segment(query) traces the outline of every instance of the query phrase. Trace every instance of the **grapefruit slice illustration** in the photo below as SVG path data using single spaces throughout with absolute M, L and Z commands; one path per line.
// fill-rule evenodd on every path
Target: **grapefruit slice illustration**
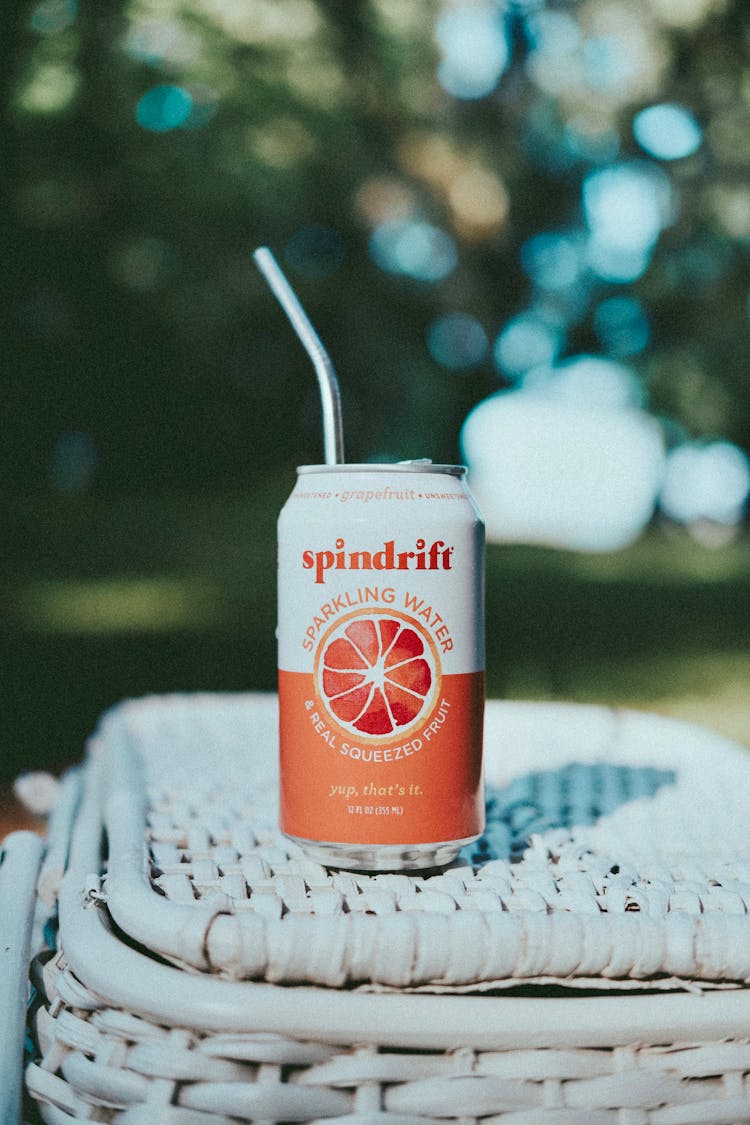
M 431 706 L 438 676 L 437 661 L 429 639 L 416 622 L 385 611 L 368 613 L 345 620 L 324 639 L 319 657 L 318 682 L 327 707 L 340 724 L 352 731 L 375 737 L 391 735 L 416 722 Z

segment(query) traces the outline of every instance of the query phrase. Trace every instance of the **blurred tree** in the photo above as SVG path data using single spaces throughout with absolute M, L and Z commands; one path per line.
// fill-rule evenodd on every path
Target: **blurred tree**
M 252 247 L 268 242 L 282 260 L 342 374 L 348 459 L 425 455 L 454 460 L 460 423 L 472 404 L 517 377 L 493 357 L 492 342 L 512 315 L 529 310 L 557 326 L 560 356 L 596 351 L 631 364 L 656 410 L 683 427 L 670 433 L 723 436 L 750 445 L 750 394 L 745 376 L 750 209 L 747 84 L 738 43 L 748 42 L 750 15 L 741 0 L 696 0 L 678 11 L 662 0 L 466 4 L 385 0 L 225 0 L 112 0 L 26 0 L 3 14 L 1 112 L 8 159 L 4 162 L 6 297 L 3 307 L 6 363 L 2 487 L 45 491 L 67 480 L 108 493 L 145 489 L 227 489 L 248 484 L 257 472 L 320 457 L 318 403 L 308 363 L 249 262 Z M 645 168 L 643 192 L 664 196 L 640 269 L 591 262 L 598 237 L 590 199 L 605 189 L 596 172 Z M 696 150 L 675 156 L 644 147 L 633 128 L 639 111 L 659 102 L 681 104 L 699 129 Z M 632 293 L 643 312 L 647 343 L 632 345 L 622 325 L 602 335 L 602 301 Z M 447 354 L 456 323 L 474 335 L 473 351 Z M 54 470 L 66 457 L 85 461 L 79 475 Z M 469 317 L 429 335 L 442 316 Z
M 644 406 L 660 418 L 669 445 L 722 437 L 750 449 L 750 387 L 746 375 L 750 273 L 750 6 L 740 0 L 110 0 L 15 0 L 0 11 L 0 250 L 3 262 L 0 490 L 4 503 L 1 647 L 5 765 L 76 756 L 99 711 L 120 696 L 148 691 L 273 687 L 273 521 L 297 464 L 321 459 L 319 398 L 308 360 L 251 261 L 252 248 L 267 243 L 280 260 L 327 345 L 342 380 L 347 459 L 458 458 L 461 423 L 474 406 L 496 391 L 537 383 L 580 400 Z M 495 550 L 488 569 L 488 604 L 500 627 L 489 632 L 490 690 L 649 698 L 706 677 L 746 684 L 747 543 L 721 555 L 686 551 L 682 570 L 664 538 L 623 562 L 570 558 Z M 670 511 L 689 523 L 734 473 L 729 525 L 745 510 L 747 465 L 738 449 L 687 449 Z M 696 662 L 681 679 L 687 647 Z

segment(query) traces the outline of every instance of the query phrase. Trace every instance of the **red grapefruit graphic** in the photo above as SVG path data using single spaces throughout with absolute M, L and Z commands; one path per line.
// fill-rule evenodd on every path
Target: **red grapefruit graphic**
M 322 640 L 317 659 L 317 681 L 320 694 L 330 712 L 344 729 L 372 737 L 382 737 L 401 733 L 427 714 L 433 703 L 439 680 L 439 668 L 436 654 L 430 638 L 417 622 L 391 610 L 376 610 L 352 615 L 338 623 Z

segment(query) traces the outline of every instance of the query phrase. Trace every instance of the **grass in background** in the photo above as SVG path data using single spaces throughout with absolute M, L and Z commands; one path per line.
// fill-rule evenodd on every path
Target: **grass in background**
M 494 547 L 488 552 L 488 660 L 490 693 L 516 698 L 550 698 L 604 703 L 648 709 L 702 723 L 750 746 L 750 543 L 744 538 L 718 550 L 703 547 L 685 535 L 655 531 L 624 551 L 606 555 L 553 552 L 526 548 Z
M 77 758 L 100 713 L 125 697 L 168 691 L 273 689 L 275 685 L 275 520 L 292 480 L 263 484 L 252 496 L 97 499 L 93 496 L 17 503 L 9 513 L 0 587 L 2 682 L 2 773 L 6 778 L 30 766 L 58 766 Z M 487 635 L 488 695 L 496 697 L 588 701 L 645 708 L 699 722 L 750 745 L 750 545 L 745 539 L 713 551 L 683 537 L 654 532 L 626 551 L 598 556 L 513 546 L 489 546 L 487 570 Z

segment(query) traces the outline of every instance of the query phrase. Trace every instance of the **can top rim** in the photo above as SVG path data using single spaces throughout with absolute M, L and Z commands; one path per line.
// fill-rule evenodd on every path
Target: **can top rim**
M 297 473 L 301 475 L 323 473 L 359 473 L 363 472 L 382 473 L 387 472 L 424 473 L 449 475 L 457 477 L 464 477 L 467 472 L 467 467 L 463 465 L 439 464 L 426 460 L 414 460 L 394 463 L 344 463 L 334 464 L 304 465 L 297 467 Z

